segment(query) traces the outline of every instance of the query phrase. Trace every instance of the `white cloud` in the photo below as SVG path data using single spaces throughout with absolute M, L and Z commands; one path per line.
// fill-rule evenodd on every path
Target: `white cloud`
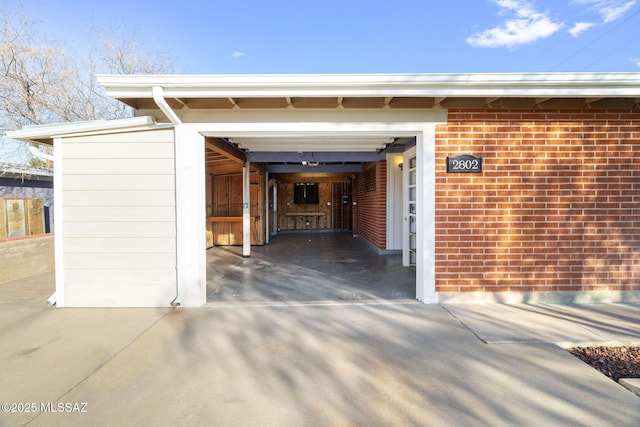
M 230 55 L 234 58 L 239 58 L 245 56 L 245 53 L 239 51 L 235 51 Z
M 567 31 L 573 36 L 576 37 L 578 36 L 585 31 L 594 26 L 598 24 L 587 22 L 578 22 L 571 28 Z
M 588 9 L 597 13 L 602 16 L 603 23 L 608 23 L 616 20 L 623 16 L 627 12 L 637 3 L 637 0 L 574 0 L 578 3 L 591 5 Z
M 604 21 L 606 23 L 614 21 L 618 19 L 634 6 L 636 2 L 635 0 L 622 4 L 615 4 L 609 5 L 605 7 L 600 10 L 601 15 L 603 15 Z M 620 3 L 618 2 L 611 2 L 614 3 Z
M 630 58 L 628 59 L 636 65 L 636 66 L 640 68 L 640 58 Z
M 472 35 L 466 39 L 467 43 L 475 47 L 513 47 L 551 36 L 565 25 L 561 22 L 556 22 L 545 13 L 539 12 L 527 1 L 523 0 L 492 0 L 501 8 L 500 15 L 510 17 L 500 25 Z

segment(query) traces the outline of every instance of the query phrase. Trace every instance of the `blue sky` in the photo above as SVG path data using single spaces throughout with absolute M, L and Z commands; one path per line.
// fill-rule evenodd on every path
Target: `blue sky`
M 26 0 L 19 2 L 9 0 L 10 5 L 21 4 L 23 12 L 39 24 L 40 29 L 63 44 L 80 46 L 90 31 L 123 31 L 129 35 L 134 32 L 149 50 L 167 53 L 177 73 L 341 73 L 452 72 L 640 71 L 640 0 L 394 0 L 325 0 L 318 2 L 295 0 L 266 0 L 262 1 L 224 0 L 167 2 L 142 0 L 88 0 L 76 1 Z

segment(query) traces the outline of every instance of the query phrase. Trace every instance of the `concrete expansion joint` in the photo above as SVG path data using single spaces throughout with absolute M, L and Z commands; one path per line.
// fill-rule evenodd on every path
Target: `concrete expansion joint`
M 640 397 L 640 378 L 622 378 L 618 380 L 619 384 L 639 397 Z

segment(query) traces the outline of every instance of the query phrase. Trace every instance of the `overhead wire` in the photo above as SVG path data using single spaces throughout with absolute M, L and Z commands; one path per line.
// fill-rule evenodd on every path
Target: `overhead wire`
M 603 33 L 598 37 L 587 44 L 571 55 L 567 57 L 555 66 L 548 71 L 554 71 L 567 62 L 582 53 L 589 48 L 610 34 L 632 18 L 640 13 L 640 8 L 629 15 L 623 20 Z M 612 53 L 613 52 L 608 52 L 605 57 Z M 600 58 L 596 63 L 603 58 Z M 619 49 L 619 47 L 615 49 Z
M 614 53 L 627 46 L 635 42 L 639 39 L 640 39 L 640 33 L 639 35 L 632 39 L 622 45 L 621 45 L 616 48 L 609 51 L 605 54 L 601 56 L 597 59 L 581 69 L 581 71 L 585 71 L 587 70 L 594 65 L 613 54 Z M 640 61 L 640 59 L 637 60 Z

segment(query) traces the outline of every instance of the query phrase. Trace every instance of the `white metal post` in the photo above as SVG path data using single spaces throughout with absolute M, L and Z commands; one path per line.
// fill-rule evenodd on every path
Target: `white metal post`
M 243 257 L 250 257 L 251 237 L 251 227 L 250 204 L 250 162 L 247 160 L 243 169 L 243 252 Z

